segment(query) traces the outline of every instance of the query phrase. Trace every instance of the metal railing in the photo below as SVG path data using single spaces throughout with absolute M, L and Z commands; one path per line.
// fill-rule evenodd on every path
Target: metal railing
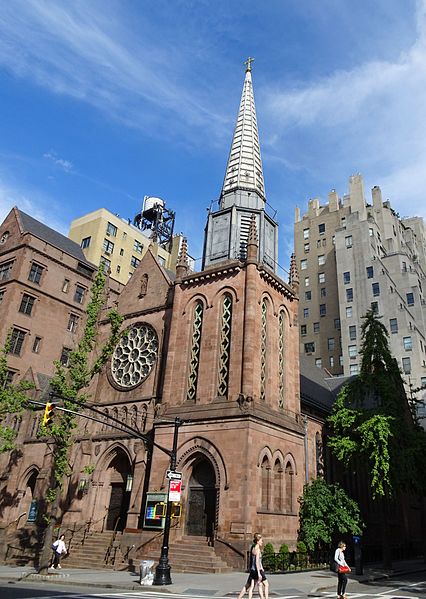
M 330 566 L 330 552 L 327 550 L 319 551 L 309 552 L 311 553 L 293 551 L 286 553 L 273 553 L 263 554 L 262 559 L 262 563 L 265 571 L 270 572 L 291 572 L 307 570 L 317 570 L 328 569 Z M 247 551 L 247 563 L 249 563 L 250 554 Z

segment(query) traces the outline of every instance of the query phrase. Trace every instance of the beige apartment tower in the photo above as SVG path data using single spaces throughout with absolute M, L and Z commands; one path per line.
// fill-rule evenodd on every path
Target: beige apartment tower
M 362 318 L 370 307 L 376 309 L 389 333 L 391 351 L 399 363 L 408 391 L 426 385 L 426 363 L 425 314 L 426 304 L 424 293 L 426 262 L 425 226 L 422 217 L 402 218 L 391 208 L 389 201 L 382 201 L 380 188 L 376 185 L 372 190 L 372 201 L 366 203 L 362 176 L 356 175 L 349 178 L 349 193 L 340 198 L 335 190 L 331 191 L 326 206 L 321 206 L 318 199 L 309 200 L 307 213 L 302 216 L 296 208 L 294 231 L 295 235 L 295 256 L 300 278 L 300 303 L 299 307 L 300 351 L 332 375 L 356 375 L 360 366 L 361 329 Z M 424 401 L 426 397 L 426 388 L 415 396 Z M 418 414 L 424 413 L 424 404 L 419 403 Z

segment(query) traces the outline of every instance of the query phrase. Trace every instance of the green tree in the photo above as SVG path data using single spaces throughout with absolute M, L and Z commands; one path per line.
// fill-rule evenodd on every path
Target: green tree
M 310 550 L 323 547 L 329 548 L 335 536 L 347 533 L 360 535 L 362 531 L 363 525 L 357 503 L 346 494 L 339 484 L 329 484 L 321 478 L 317 478 L 304 486 L 303 496 L 299 498 L 300 507 L 299 516 L 299 538 L 306 546 Z
M 7 421 L 8 416 L 13 415 L 18 419 L 26 407 L 26 400 L 28 399 L 27 392 L 35 386 L 32 383 L 23 379 L 16 384 L 9 381 L 9 372 L 7 356 L 10 349 L 11 333 L 8 333 L 4 347 L 0 347 L 0 453 L 4 453 L 15 449 L 15 442 L 17 434 L 17 428 L 13 427 Z
M 105 275 L 102 268 L 100 268 L 91 287 L 91 298 L 87 307 L 84 331 L 76 349 L 70 352 L 68 366 L 64 367 L 60 362 L 55 362 L 55 373 L 50 382 L 51 388 L 62 400 L 62 407 L 78 412 L 82 411 L 83 405 L 89 398 L 87 389 L 94 376 L 98 374 L 110 356 L 120 336 L 120 330 L 123 319 L 116 310 L 110 310 L 106 316 L 110 326 L 109 337 L 101 348 L 96 352 L 96 346 L 100 317 L 105 301 Z M 47 507 L 45 516 L 46 524 L 43 547 L 40 558 L 39 571 L 46 571 L 50 557 L 54 526 L 61 520 L 60 500 L 66 481 L 71 476 L 70 451 L 74 443 L 73 432 L 77 425 L 77 416 L 57 410 L 53 423 L 47 427 L 40 426 L 39 436 L 48 436 L 53 445 L 51 486 L 46 495 Z
M 389 543 L 387 537 L 387 517 L 390 499 L 396 497 L 401 490 L 423 494 L 426 489 L 426 471 L 424 457 L 426 449 L 426 433 L 418 424 L 406 395 L 403 381 L 397 362 L 391 355 L 386 328 L 373 310 L 369 310 L 364 318 L 362 329 L 361 366 L 359 375 L 343 387 L 336 400 L 329 421 L 332 430 L 327 443 L 334 454 L 349 470 L 360 464 L 369 475 L 373 501 L 382 501 L 382 543 L 385 565 L 390 566 Z

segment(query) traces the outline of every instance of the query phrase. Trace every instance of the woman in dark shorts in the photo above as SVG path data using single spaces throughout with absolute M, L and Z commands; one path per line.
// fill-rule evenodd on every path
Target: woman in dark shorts
M 268 599 L 269 595 L 269 585 L 263 569 L 261 557 L 261 550 L 263 546 L 263 541 L 262 537 L 259 533 L 255 533 L 253 540 L 253 544 L 250 555 L 250 566 L 249 577 L 252 582 L 248 592 L 248 599 L 252 599 L 253 590 L 256 583 L 260 586 L 263 582 L 263 587 L 265 599 Z

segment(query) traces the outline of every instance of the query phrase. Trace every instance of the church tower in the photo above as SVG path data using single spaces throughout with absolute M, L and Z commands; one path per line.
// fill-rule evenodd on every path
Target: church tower
M 207 224 L 203 256 L 203 268 L 229 260 L 241 259 L 245 260 L 247 256 L 247 245 L 250 221 L 254 214 L 259 240 L 259 261 L 275 272 L 277 268 L 278 224 L 266 211 L 266 200 L 258 130 L 252 80 L 251 57 L 246 62 L 246 72 L 238 115 L 219 201 L 219 209 L 209 213 Z

